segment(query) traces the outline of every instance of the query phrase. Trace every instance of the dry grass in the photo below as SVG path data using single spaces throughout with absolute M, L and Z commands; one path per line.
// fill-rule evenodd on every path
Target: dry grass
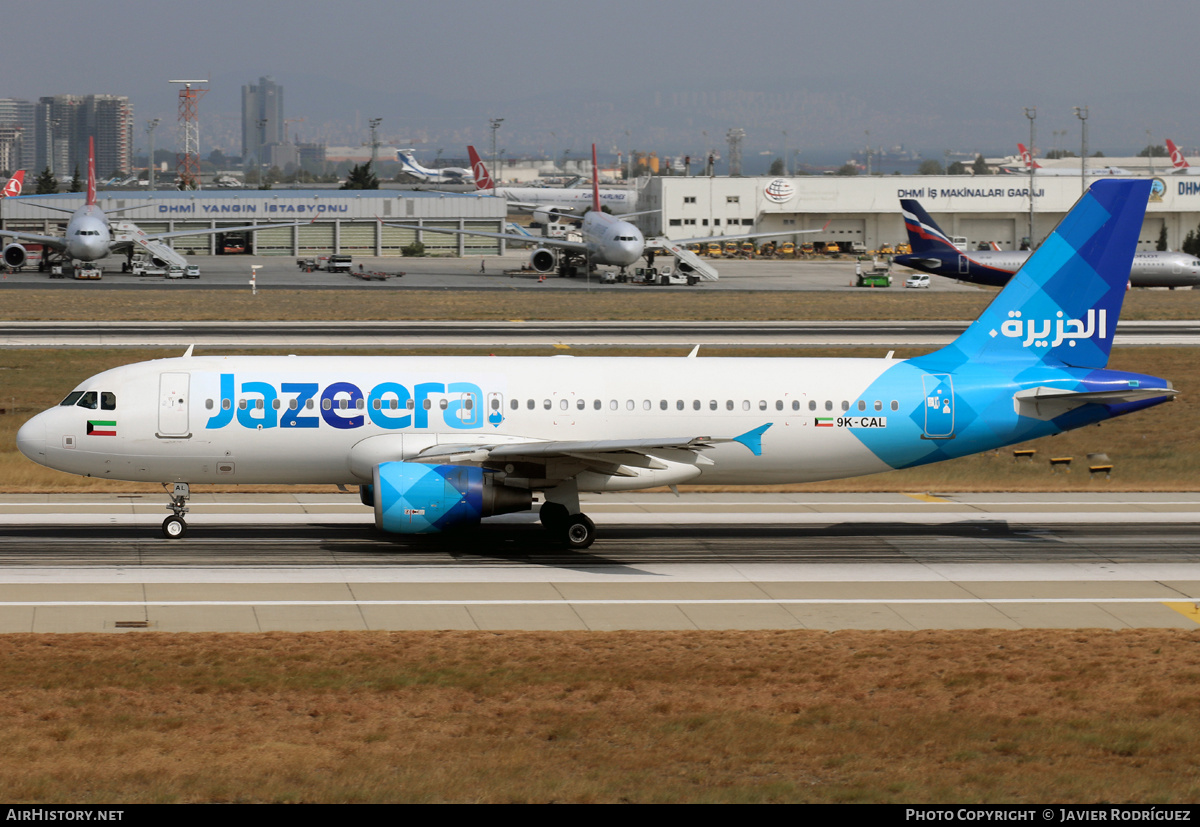
M 735 490 L 884 491 L 938 491 L 1196 490 L 1197 480 L 1196 458 L 1200 456 L 1200 409 L 1194 389 L 1200 388 L 1200 372 L 1194 349 L 1181 347 L 1116 348 L 1110 364 L 1115 369 L 1152 373 L 1171 379 L 1185 393 L 1173 403 L 1083 429 L 1028 443 L 1039 451 L 1035 462 L 1013 462 L 1010 450 L 972 456 L 940 464 L 867 477 L 794 486 L 774 486 L 768 489 L 741 488 Z M 91 491 L 160 493 L 159 486 L 81 478 L 36 466 L 15 450 L 15 431 L 31 415 L 56 403 L 82 379 L 108 368 L 138 360 L 178 355 L 178 351 L 111 349 L 83 350 L 13 350 L 0 350 L 0 406 L 16 411 L 0 417 L 0 493 Z M 705 355 L 797 355 L 826 356 L 877 355 L 874 349 L 737 350 L 708 348 Z M 1116 465 L 1112 479 L 1091 478 L 1086 469 L 1087 453 L 1106 452 Z M 1050 474 L 1049 456 L 1075 456 L 1071 474 Z M 636 350 L 643 355 L 683 355 L 684 350 Z M 574 349 L 580 355 L 615 355 L 621 351 Z M 547 354 L 557 352 L 547 348 L 515 353 Z M 221 489 L 198 486 L 197 492 Z M 900 351 L 899 358 L 917 354 Z
M 258 320 L 559 320 L 934 320 L 975 318 L 996 294 L 991 288 L 969 293 L 932 293 L 914 290 L 843 292 L 631 292 L 531 291 L 401 290 L 386 292 L 345 289 L 262 291 L 255 297 L 244 291 L 214 290 L 176 294 L 164 291 L 93 291 L 0 289 L 0 318 L 7 320 L 210 320 L 219 321 Z M 1122 318 L 1134 320 L 1200 320 L 1200 290 L 1167 291 L 1139 290 L 1128 293 Z
M 1200 796 L 1193 749 L 1200 708 L 1194 689 L 1200 673 L 1200 638 L 1191 632 L 1014 631 L 1010 632 L 360 633 L 246 635 L 6 636 L 0 638 L 0 770 L 0 798 L 11 803 L 252 802 L 1140 802 L 1191 802 Z

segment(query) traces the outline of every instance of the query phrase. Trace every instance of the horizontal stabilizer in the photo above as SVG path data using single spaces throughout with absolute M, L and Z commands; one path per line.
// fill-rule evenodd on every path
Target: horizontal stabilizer
M 1131 403 L 1154 398 L 1177 396 L 1178 391 L 1170 387 L 1162 388 L 1129 387 L 1120 389 L 1096 391 L 1075 391 L 1066 389 L 1041 386 L 1017 392 L 1014 396 L 1014 411 L 1019 415 L 1044 421 L 1050 420 L 1086 404 L 1114 404 Z

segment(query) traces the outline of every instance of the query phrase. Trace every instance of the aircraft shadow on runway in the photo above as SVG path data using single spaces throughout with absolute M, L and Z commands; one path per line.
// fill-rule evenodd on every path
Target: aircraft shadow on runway
M 378 532 L 373 526 L 336 524 L 233 526 L 196 524 L 183 540 L 167 540 L 150 526 L 0 527 L 0 565 L 129 565 L 208 566 L 357 564 L 362 565 L 535 565 L 568 569 L 604 567 L 608 570 L 644 574 L 639 566 L 661 563 L 825 563 L 858 564 L 901 563 L 1112 562 L 1195 561 L 1200 555 L 1200 533 L 1190 524 L 1075 524 L 1011 525 L 1002 519 L 972 519 L 944 524 L 842 522 L 830 525 L 780 525 L 776 524 L 603 526 L 597 543 L 586 551 L 563 550 L 539 525 L 486 524 L 478 530 L 426 536 L 399 536 Z

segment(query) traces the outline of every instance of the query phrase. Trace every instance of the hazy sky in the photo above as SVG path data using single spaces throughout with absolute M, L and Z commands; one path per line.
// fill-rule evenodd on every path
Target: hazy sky
M 888 2 L 855 0 L 819 4 L 770 0 L 660 0 L 652 4 L 623 0 L 439 0 L 327 0 L 174 2 L 46 0 L 5 7 L 2 97 L 99 93 L 128 94 L 134 101 L 140 147 L 146 118 L 175 119 L 177 98 L 168 78 L 209 77 L 211 91 L 201 103 L 204 152 L 216 144 L 240 153 L 240 87 L 268 74 L 284 87 L 286 116 L 306 118 L 290 129 L 304 140 L 365 141 L 365 119 L 383 117 L 382 137 L 461 155 L 465 141 L 487 144 L 487 118 L 505 117 L 499 143 L 511 152 L 583 153 L 589 143 L 672 153 L 721 146 L 730 127 L 746 128 L 746 152 L 780 151 L 784 141 L 803 152 L 900 143 L 936 154 L 945 149 L 1005 154 L 1030 133 L 1023 107 L 1037 106 L 1038 146 L 1079 146 L 1079 126 L 1071 107 L 1088 104 L 1090 145 L 1114 155 L 1169 136 L 1184 146 L 1200 146 L 1200 113 L 1193 90 L 1200 66 L 1195 1 L 1165 0 L 1132 4 L 1090 0 Z M 170 131 L 158 133 L 160 148 L 172 141 Z

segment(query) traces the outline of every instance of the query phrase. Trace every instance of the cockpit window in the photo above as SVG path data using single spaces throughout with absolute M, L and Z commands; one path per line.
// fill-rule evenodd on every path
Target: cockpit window
M 101 405 L 101 409 L 106 410 L 115 410 L 116 406 L 116 401 L 115 394 L 111 392 L 101 392 L 100 397 Z
M 83 395 L 84 392 L 78 391 L 72 391 L 60 404 L 60 406 L 74 406 Z
M 84 393 L 81 399 L 78 401 L 77 406 L 92 409 L 97 409 L 98 405 L 98 393 L 94 391 L 90 391 Z

